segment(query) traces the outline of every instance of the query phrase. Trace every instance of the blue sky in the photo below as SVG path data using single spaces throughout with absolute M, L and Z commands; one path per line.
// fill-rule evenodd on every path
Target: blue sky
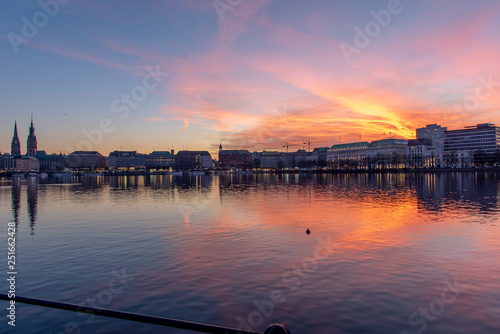
M 9 152 L 13 126 L 16 119 L 24 152 L 31 112 L 34 116 L 39 149 L 54 152 L 90 148 L 106 155 L 114 149 L 135 150 L 146 153 L 156 150 L 204 149 L 214 152 L 221 140 L 227 148 L 280 149 L 287 142 L 300 143 L 309 139 L 327 146 L 341 142 L 381 139 L 385 132 L 403 138 L 410 138 L 417 127 L 430 123 L 439 123 L 452 128 L 484 122 L 499 122 L 500 67 L 499 62 L 500 3 L 493 1 L 346 1 L 243 0 L 235 7 L 221 0 L 217 9 L 213 1 L 41 1 L 59 6 L 51 18 L 36 1 L 0 1 L 0 40 L 2 101 L 0 131 L 0 152 Z M 164 77 L 123 119 L 112 106 L 115 100 L 144 90 L 143 81 L 149 74 L 148 69 L 159 68 Z M 40 20 L 37 34 L 26 39 L 23 17 L 30 23 Z M 360 30 L 370 42 L 366 45 L 356 44 L 356 33 Z M 111 123 L 112 131 L 103 132 L 98 128 L 103 119 Z M 26 43 L 13 43 L 13 34 L 25 39 Z M 83 132 L 94 133 L 93 142 Z

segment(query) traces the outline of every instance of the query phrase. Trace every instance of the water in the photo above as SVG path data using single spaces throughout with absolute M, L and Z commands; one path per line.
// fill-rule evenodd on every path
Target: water
M 0 216 L 4 225 L 0 247 L 7 254 L 7 222 L 17 220 L 17 291 L 19 295 L 101 307 L 232 327 L 245 327 L 261 331 L 274 322 L 284 323 L 294 333 L 454 333 L 495 333 L 500 329 L 500 225 L 498 200 L 500 173 L 438 173 L 432 174 L 287 175 L 155 176 L 104 177 L 46 180 L 28 179 L 0 180 Z M 16 331 L 23 333 L 189 333 L 184 331 L 33 306 L 17 304 Z M 6 276 L 7 260 L 0 262 L 0 273 Z M 0 327 L 3 332 L 7 326 L 5 317 Z M 3 278 L 2 291 L 8 290 Z

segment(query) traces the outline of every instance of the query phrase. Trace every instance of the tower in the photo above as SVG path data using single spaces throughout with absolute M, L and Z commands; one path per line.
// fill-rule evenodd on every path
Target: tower
M 222 166 L 222 145 L 220 141 L 219 150 L 219 166 Z
M 33 123 L 33 114 L 31 114 L 31 124 L 27 141 L 27 156 L 36 157 L 37 151 L 37 140 L 35 134 L 35 129 Z
M 18 137 L 17 128 L 17 122 L 15 122 L 15 126 L 14 133 L 11 145 L 11 155 L 15 157 L 16 156 L 21 156 L 21 149 L 20 142 Z

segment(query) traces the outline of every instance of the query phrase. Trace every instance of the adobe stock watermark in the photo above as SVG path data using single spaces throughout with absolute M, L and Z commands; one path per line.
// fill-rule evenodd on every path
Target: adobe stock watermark
M 94 308 L 102 308 L 110 304 L 111 304 L 114 295 L 121 294 L 125 287 L 129 286 L 129 281 L 134 280 L 135 275 L 127 274 L 124 267 L 119 271 L 115 270 L 111 271 L 112 277 L 108 282 L 107 286 L 98 291 L 95 296 L 88 298 L 80 304 L 79 310 L 86 310 L 88 313 L 76 313 L 82 317 L 86 317 L 88 318 L 79 322 L 71 321 L 66 323 L 63 331 L 58 332 L 55 334 L 77 334 L 82 333 L 81 327 L 84 325 L 89 324 L 95 319 L 95 312 L 91 310 L 89 313 L 89 307 Z M 48 333 L 52 334 L 52 332 Z
M 283 106 L 272 110 L 272 114 L 268 117 L 264 119 L 266 121 L 262 124 L 259 124 L 257 133 L 256 134 L 256 143 L 263 146 L 270 144 L 273 139 L 277 137 L 277 133 L 281 130 L 287 129 L 286 124 L 287 106 Z
M 7 36 L 7 37 L 10 42 L 13 49 L 17 55 L 20 51 L 19 46 L 22 44 L 26 45 L 31 40 L 37 36 L 40 30 L 48 24 L 51 18 L 54 18 L 60 11 L 60 5 L 65 5 L 71 1 L 69 0 L 39 0 L 38 3 L 41 9 L 33 14 L 30 20 L 24 16 L 21 18 L 22 24 L 20 35 L 11 31 Z
M 444 118 L 448 118 L 452 115 L 458 115 L 462 119 L 467 116 L 466 112 L 474 112 L 478 110 L 481 103 L 482 102 L 490 98 L 494 94 L 497 89 L 496 87 L 500 87 L 500 82 L 495 82 L 492 73 L 486 77 L 482 76 L 478 78 L 478 83 L 474 89 L 474 93 L 467 96 L 462 102 L 454 104 L 449 110 L 445 113 Z
M 244 2 L 244 0 L 214 0 L 212 3 L 214 8 L 216 11 L 219 17 L 220 21 L 225 21 L 224 16 L 225 13 L 235 11 L 233 10 Z
M 371 20 L 366 23 L 363 30 L 357 26 L 354 27 L 354 35 L 352 44 L 342 41 L 339 46 L 346 60 L 350 64 L 352 61 L 352 56 L 359 53 L 370 45 L 373 39 L 380 35 L 380 34 L 383 29 L 388 27 L 392 20 L 393 16 L 401 13 L 404 8 L 400 0 L 389 0 L 387 4 L 387 8 L 379 11 L 371 10 L 370 13 L 374 20 Z M 410 2 L 413 0 L 405 0 Z
M 412 313 L 409 317 L 409 325 L 413 327 L 421 326 L 415 331 L 418 333 L 423 333 L 428 327 L 428 322 L 434 322 L 446 309 L 446 305 L 454 303 L 466 288 L 465 286 L 459 284 L 457 278 L 455 278 L 453 284 L 447 280 L 444 281 L 445 287 L 442 289 L 439 297 L 433 300 L 425 307 L 419 307 L 418 312 Z M 407 331 L 401 331 L 400 334 L 411 334 Z
M 252 303 L 256 309 L 251 311 L 246 318 L 239 316 L 237 317 L 238 327 L 238 331 L 246 330 L 249 331 L 254 331 L 264 324 L 264 320 L 271 317 L 277 307 L 287 301 L 286 293 L 288 289 L 290 292 L 297 291 L 310 274 L 314 272 L 318 269 L 318 262 L 332 253 L 336 245 L 332 241 L 330 235 L 325 239 L 318 238 L 318 244 L 315 248 L 313 255 L 305 258 L 300 264 L 294 265 L 292 269 L 285 271 L 281 276 L 284 287 L 280 289 L 275 289 L 270 292 L 269 298 L 261 301 L 254 300 Z
M 179 211 L 182 215 L 184 218 L 185 223 L 187 224 L 191 222 L 191 218 L 192 216 L 200 214 L 200 210 L 201 210 L 207 207 L 209 203 L 209 199 L 201 201 L 198 201 L 193 204 L 189 203 L 183 203 L 179 205 L 178 206 Z
M 113 100 L 110 106 L 111 111 L 117 115 L 120 121 L 124 121 L 129 117 L 131 110 L 135 109 L 148 97 L 149 92 L 157 88 L 169 74 L 168 72 L 161 72 L 160 65 L 156 65 L 155 69 L 149 66 L 145 68 L 149 74 L 143 77 L 141 85 L 137 85 L 132 88 L 129 93 L 123 93 L 120 97 Z M 79 141 L 76 147 L 76 151 L 92 151 L 96 147 L 102 144 L 105 134 L 111 134 L 117 127 L 111 118 L 102 118 L 99 122 L 97 127 L 90 130 L 83 129 L 82 132 L 86 139 Z M 70 153 L 75 151 L 69 144 L 65 149 Z

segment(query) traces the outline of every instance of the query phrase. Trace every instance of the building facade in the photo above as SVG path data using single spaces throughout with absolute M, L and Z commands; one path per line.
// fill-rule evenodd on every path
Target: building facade
M 423 128 L 416 128 L 416 139 L 428 139 L 432 140 L 433 145 L 438 151 L 438 152 L 443 150 L 444 140 L 444 135 L 446 130 L 447 132 L 447 127 L 443 127 L 439 125 L 435 124 L 430 124 Z
M 146 168 L 149 170 L 170 170 L 171 168 L 175 168 L 175 157 L 173 149 L 172 151 L 155 151 L 149 154 L 146 159 Z
M 243 169 L 247 169 L 251 167 L 252 163 L 252 158 L 250 152 L 247 150 L 222 150 L 222 144 L 219 147 L 219 167 L 231 169 L 232 168 Z
M 177 170 L 184 170 L 203 169 L 207 169 L 212 168 L 212 159 L 210 153 L 207 151 L 179 151 L 175 157 L 175 166 Z
M 466 127 L 463 129 L 445 131 L 444 136 L 444 144 L 443 151 L 444 161 L 449 164 L 456 164 L 459 157 L 464 156 L 472 160 L 471 163 L 477 166 L 489 166 L 499 163 L 500 143 L 500 128 L 490 123 L 484 123 Z
M 137 151 L 114 151 L 109 154 L 108 159 L 108 166 L 110 170 L 127 171 L 131 171 L 142 170 L 146 169 L 147 159 L 147 155 L 143 154 L 137 153 Z
M 6 171 L 11 172 L 40 172 L 40 165 L 39 160 L 33 157 L 25 156 L 20 156 L 14 157 L 10 156 L 8 157 L 4 156 L 4 166 Z
M 272 169 L 281 168 L 281 164 L 280 153 L 276 151 L 264 151 L 260 153 L 261 164 L 261 168 L 264 169 Z
M 406 166 L 407 150 L 408 140 L 402 139 L 383 139 L 385 140 L 374 141 L 370 143 L 367 152 L 367 162 L 368 168 L 373 169 L 400 168 L 404 168 Z
M 369 142 L 363 141 L 365 142 L 358 142 L 354 143 L 333 145 L 327 152 L 327 165 L 336 169 L 367 169 L 367 151 L 369 146 Z
M 66 166 L 74 170 L 85 171 L 104 170 L 107 166 L 106 158 L 96 151 L 75 151 L 68 155 L 66 159 Z
M 65 166 L 65 160 L 62 154 L 52 154 L 48 155 L 45 151 L 41 150 L 42 151 L 37 151 L 37 156 L 36 156 L 39 161 L 40 165 L 40 171 L 47 172 L 61 171 L 64 170 Z
M 421 138 L 417 139 L 408 140 L 407 153 L 407 168 L 432 168 L 437 167 L 436 153 L 436 149 L 433 144 L 432 140 L 428 138 Z

